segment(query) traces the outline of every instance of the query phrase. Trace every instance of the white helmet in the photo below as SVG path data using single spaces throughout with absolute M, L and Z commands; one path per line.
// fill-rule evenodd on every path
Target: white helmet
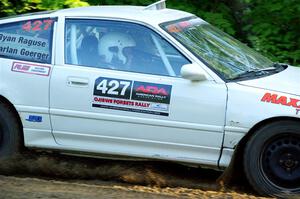
M 125 33 L 113 32 L 105 34 L 100 40 L 99 43 L 100 46 L 99 51 L 100 56 L 104 57 L 105 62 L 114 64 L 115 63 L 125 64 L 129 61 L 128 58 L 124 53 L 124 49 L 128 47 L 135 47 L 136 43 L 135 42 L 131 36 Z

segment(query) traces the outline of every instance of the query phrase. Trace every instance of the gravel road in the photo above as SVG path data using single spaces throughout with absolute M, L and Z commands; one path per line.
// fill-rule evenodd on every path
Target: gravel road
M 38 154 L 27 154 L 25 155 L 12 158 L 14 159 L 0 161 L 0 199 L 59 199 L 71 199 L 128 198 L 153 198 L 157 199 L 182 198 L 258 198 L 246 183 L 241 183 L 226 188 L 215 182 L 221 173 L 216 171 L 196 168 L 192 168 L 172 163 L 158 162 L 145 162 L 123 161 L 103 160 L 88 158 L 69 157 L 60 155 Z

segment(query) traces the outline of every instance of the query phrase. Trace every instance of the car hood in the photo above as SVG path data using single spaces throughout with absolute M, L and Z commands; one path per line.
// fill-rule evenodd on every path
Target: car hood
M 251 80 L 243 81 L 238 82 L 238 84 L 269 90 L 286 93 L 300 96 L 300 67 L 298 67 L 288 66 L 284 71 L 265 77 Z

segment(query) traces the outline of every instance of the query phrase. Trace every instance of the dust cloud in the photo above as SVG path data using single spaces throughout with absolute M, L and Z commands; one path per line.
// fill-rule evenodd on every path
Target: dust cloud
M 237 186 L 225 187 L 216 182 L 221 173 L 213 170 L 202 169 L 189 167 L 173 163 L 166 162 L 144 161 L 125 161 L 107 160 L 91 158 L 76 157 L 56 154 L 52 154 L 36 153 L 30 152 L 7 159 L 2 159 L 0 162 L 0 175 L 24 177 L 35 177 L 43 179 L 68 180 L 72 181 L 85 180 L 91 180 L 112 181 L 132 184 L 135 185 L 151 186 L 163 188 L 166 187 L 174 188 L 178 187 L 182 188 L 208 190 L 213 191 L 232 191 L 253 193 L 247 186 L 239 185 Z
M 56 155 L 49 154 L 27 153 L 7 159 L 0 160 L 0 174 L 5 175 L 29 175 L 45 177 L 52 177 L 64 179 L 89 179 L 112 180 L 141 185 L 150 185 L 162 187 L 174 187 L 179 186 L 196 188 L 199 181 L 203 184 L 203 180 L 207 182 L 210 189 L 218 189 L 217 185 L 212 186 L 211 182 L 215 181 L 220 174 L 220 172 L 203 170 L 184 166 L 172 163 L 162 162 L 134 161 L 124 161 L 108 160 L 80 157 L 74 157 L 55 154 Z

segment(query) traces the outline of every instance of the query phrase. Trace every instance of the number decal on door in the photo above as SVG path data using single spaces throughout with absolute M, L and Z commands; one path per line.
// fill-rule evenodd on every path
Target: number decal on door
M 121 111 L 125 111 L 144 114 L 150 114 L 164 116 L 169 116 L 171 97 L 172 85 L 154 83 L 135 81 L 131 80 L 117 79 L 104 77 L 100 77 L 95 80 L 94 91 L 93 96 L 92 107 L 96 108 L 109 109 Z
M 130 93 L 131 89 L 132 81 L 125 80 L 119 79 L 113 79 L 109 78 L 99 77 L 100 78 L 96 79 L 94 91 L 94 95 L 119 98 L 125 99 L 129 99 L 130 97 Z

